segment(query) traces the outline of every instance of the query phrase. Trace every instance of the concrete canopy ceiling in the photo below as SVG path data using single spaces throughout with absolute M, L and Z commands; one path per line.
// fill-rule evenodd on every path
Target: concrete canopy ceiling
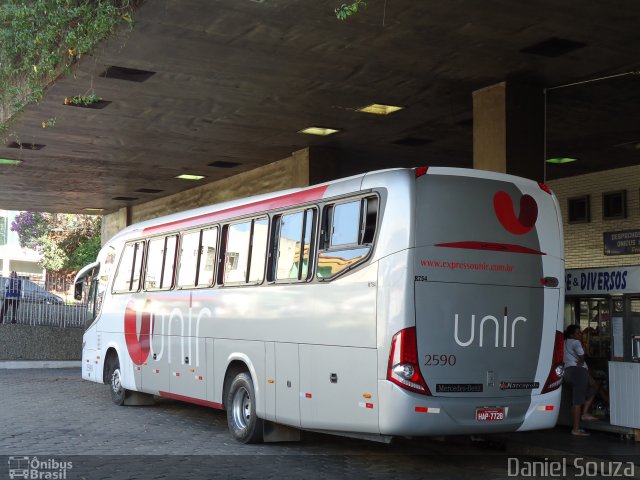
M 20 166 L 0 166 L 0 209 L 83 213 L 84 208 L 103 208 L 106 212 L 175 193 L 270 163 L 306 147 L 332 148 L 338 152 L 344 175 L 385 167 L 427 165 L 472 166 L 472 91 L 506 80 L 526 81 L 547 88 L 635 71 L 640 68 L 640 1 L 618 0 L 614 2 L 470 0 L 369 0 L 369 6 L 347 22 L 338 21 L 332 11 L 342 0 L 146 0 L 134 14 L 135 28 L 124 27 L 89 56 L 83 57 L 73 72 L 50 87 L 44 100 L 13 119 L 12 130 L 23 143 L 45 145 L 38 150 L 0 145 L 0 158 L 21 158 Z M 640 159 L 640 75 L 628 75 L 547 91 L 547 155 L 579 158 L 574 164 L 547 167 L 548 179 L 638 164 Z M 101 110 L 63 105 L 65 98 L 90 91 L 111 103 Z M 402 111 L 386 116 L 367 115 L 355 109 L 375 102 L 406 107 Z M 102 76 L 109 66 L 155 72 L 143 82 L 121 79 L 116 68 Z M 342 131 L 329 137 L 313 137 L 296 132 L 308 126 L 334 127 Z M 207 176 L 198 183 L 174 178 L 183 172 Z M 42 129 L 41 122 L 55 118 L 55 126 Z

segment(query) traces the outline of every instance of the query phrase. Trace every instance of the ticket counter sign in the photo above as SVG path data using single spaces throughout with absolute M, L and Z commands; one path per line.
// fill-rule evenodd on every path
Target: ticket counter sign
M 566 270 L 565 277 L 565 285 L 566 295 L 613 295 L 636 293 L 640 293 L 640 266 L 633 266 L 631 267 L 617 267 L 585 269 L 572 269 Z
M 607 255 L 617 255 L 640 254 L 640 230 L 625 230 L 627 231 L 607 232 L 603 232 L 604 254 Z

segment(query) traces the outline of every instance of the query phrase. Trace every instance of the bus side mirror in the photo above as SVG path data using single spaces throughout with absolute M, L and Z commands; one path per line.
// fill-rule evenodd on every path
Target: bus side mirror
M 83 290 L 83 282 L 77 282 L 79 283 L 75 283 L 74 290 L 74 299 L 78 300 L 82 300 Z

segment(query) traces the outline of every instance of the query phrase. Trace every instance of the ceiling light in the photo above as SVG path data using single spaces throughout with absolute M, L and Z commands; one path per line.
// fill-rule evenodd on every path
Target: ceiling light
M 328 128 L 320 127 L 309 127 L 297 132 L 299 133 L 322 136 L 327 136 L 339 132 L 340 130 Z
M 546 163 L 555 164 L 563 164 L 575 162 L 578 159 L 566 157 L 557 157 L 555 158 L 550 158 L 546 160 Z
M 179 179 L 195 181 L 205 178 L 205 176 L 201 175 L 186 174 L 182 174 L 175 177 L 175 178 Z
M 0 165 L 18 165 L 23 162 L 22 161 L 22 160 L 0 158 Z
M 93 212 L 95 213 L 104 211 L 104 209 L 102 208 L 94 208 L 88 207 L 83 209 L 83 211 L 89 212 Z
M 356 111 L 367 113 L 379 115 L 387 115 L 403 109 L 404 107 L 390 105 L 386 105 L 374 103 L 370 105 L 363 107 Z

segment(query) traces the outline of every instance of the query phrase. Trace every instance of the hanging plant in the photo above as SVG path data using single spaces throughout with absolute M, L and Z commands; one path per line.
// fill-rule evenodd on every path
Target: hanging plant
M 89 95 L 79 95 L 71 97 L 67 97 L 63 100 L 65 105 L 90 106 L 99 102 L 103 99 L 102 98 L 94 94 Z
M 72 67 L 84 55 L 94 50 L 98 43 L 114 32 L 116 28 L 124 22 L 132 27 L 131 13 L 140 0 L 102 0 L 97 2 L 82 0 L 33 0 L 26 2 L 19 0 L 1 0 L 0 9 L 0 133 L 7 128 L 5 124 L 13 114 L 21 110 L 28 104 L 37 102 L 43 97 L 45 89 L 61 74 L 70 72 Z
M 343 4 L 335 9 L 335 14 L 338 19 L 343 21 L 350 17 L 358 12 L 361 7 L 367 7 L 367 0 L 357 0 L 350 4 Z

